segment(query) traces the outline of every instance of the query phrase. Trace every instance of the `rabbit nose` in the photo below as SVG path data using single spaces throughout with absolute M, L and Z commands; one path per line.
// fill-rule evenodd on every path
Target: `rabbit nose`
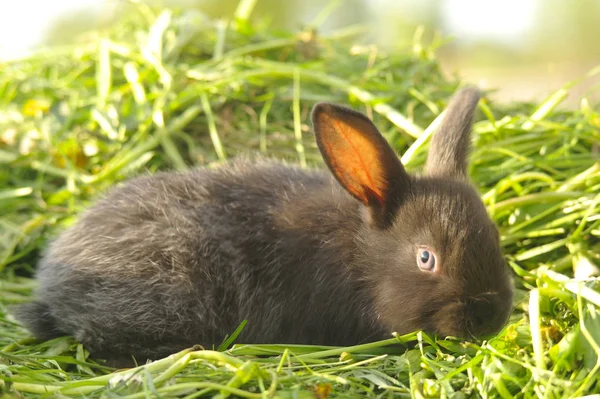
M 470 332 L 475 335 L 484 335 L 496 332 L 501 326 L 499 322 L 502 318 L 499 311 L 500 297 L 494 293 L 485 293 L 469 300 L 469 307 L 473 331 Z
M 476 325 L 481 325 L 485 323 L 489 319 L 493 312 L 493 308 L 491 303 L 485 300 L 476 300 L 471 305 L 474 321 Z

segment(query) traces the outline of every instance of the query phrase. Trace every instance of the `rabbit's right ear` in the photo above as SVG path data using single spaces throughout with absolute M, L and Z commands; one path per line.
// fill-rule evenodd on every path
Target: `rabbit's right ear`
M 395 211 L 408 191 L 410 180 L 398 157 L 375 126 L 365 115 L 347 108 L 327 103 L 319 103 L 314 107 L 311 115 L 318 147 L 327 165 L 340 184 L 353 196 L 369 208 L 372 222 L 382 229 L 392 224 Z
M 452 99 L 446 109 L 444 118 L 432 138 L 429 152 L 425 169 L 428 175 L 464 179 L 467 174 L 467 163 L 469 154 L 473 116 L 480 98 L 480 91 L 474 87 L 466 87 L 459 91 Z

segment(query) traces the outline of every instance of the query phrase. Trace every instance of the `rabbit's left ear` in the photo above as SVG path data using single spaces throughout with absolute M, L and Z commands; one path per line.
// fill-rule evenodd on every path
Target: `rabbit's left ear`
M 471 133 L 473 118 L 480 96 L 479 90 L 473 87 L 468 87 L 461 90 L 453 97 L 446 109 L 446 113 L 438 129 L 433 135 L 425 169 L 427 174 L 433 176 L 439 176 L 462 179 L 466 179 L 468 159 L 470 147 Z
M 320 103 L 315 106 L 311 115 L 318 146 L 328 167 L 339 182 L 349 193 L 370 209 L 371 216 L 376 225 L 383 228 L 392 224 L 394 214 L 403 197 L 408 190 L 410 179 L 398 157 L 375 126 L 365 115 L 347 108 L 327 103 Z

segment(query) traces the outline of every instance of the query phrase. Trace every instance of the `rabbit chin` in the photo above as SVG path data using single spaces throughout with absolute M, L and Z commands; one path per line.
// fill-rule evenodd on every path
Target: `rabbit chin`
M 498 310 L 484 319 L 478 318 L 473 313 L 472 309 L 465 302 L 452 302 L 441 308 L 436 312 L 433 318 L 433 326 L 432 331 L 441 337 L 451 336 L 463 339 L 475 339 L 495 334 L 500 331 L 506 322 L 508 317 L 508 312 Z
M 420 330 L 430 334 L 435 334 L 440 338 L 453 337 L 468 340 L 475 340 L 493 335 L 499 332 L 506 323 L 510 313 L 510 307 L 494 307 L 485 317 L 477 316 L 472 306 L 465 301 L 459 300 L 454 300 L 435 308 L 421 309 L 418 316 L 412 317 L 404 312 L 400 314 L 396 312 L 392 316 L 389 312 L 380 318 L 388 321 L 386 331 L 395 332 L 401 335 Z M 500 300 L 505 299 L 500 296 Z

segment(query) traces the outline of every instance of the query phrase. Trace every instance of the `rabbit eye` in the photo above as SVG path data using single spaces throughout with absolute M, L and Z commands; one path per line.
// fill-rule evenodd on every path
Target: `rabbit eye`
M 436 270 L 436 257 L 434 253 L 430 249 L 426 248 L 419 248 L 417 252 L 417 263 L 420 269 L 424 271 L 433 272 Z

